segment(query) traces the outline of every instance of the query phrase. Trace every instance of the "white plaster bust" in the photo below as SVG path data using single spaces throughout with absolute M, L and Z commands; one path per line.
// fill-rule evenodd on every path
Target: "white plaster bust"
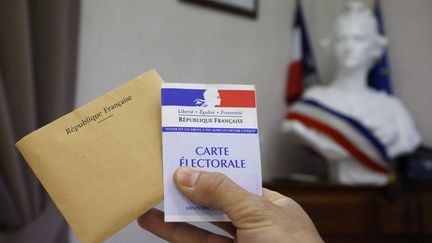
M 311 87 L 304 93 L 303 98 L 311 98 L 333 109 L 359 121 L 376 136 L 387 149 L 389 156 L 393 158 L 401 154 L 413 151 L 420 144 L 420 138 L 410 114 L 403 104 L 395 97 L 368 87 L 367 82 L 367 74 L 377 59 L 382 55 L 387 43 L 386 38 L 380 35 L 377 30 L 377 22 L 371 11 L 365 4 L 358 2 L 351 2 L 335 22 L 333 32 L 330 37 L 328 43 L 336 59 L 337 67 L 333 81 L 328 86 L 320 85 Z M 324 134 L 312 129 L 297 121 L 289 121 L 284 123 L 283 130 L 297 134 L 308 144 L 317 150 L 329 163 L 330 176 L 332 180 L 344 184 L 367 184 L 382 185 L 388 182 L 387 176 L 367 168 L 350 155 L 345 149 Z

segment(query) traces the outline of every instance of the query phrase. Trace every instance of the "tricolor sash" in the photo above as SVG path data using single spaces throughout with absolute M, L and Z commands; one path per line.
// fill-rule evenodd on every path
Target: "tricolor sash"
M 384 173 L 390 172 L 392 168 L 390 164 L 390 160 L 385 146 L 368 129 L 357 120 L 347 116 L 317 101 L 310 99 L 303 99 L 292 106 L 287 116 L 287 120 L 293 120 L 298 121 L 306 126 L 325 134 L 350 153 L 355 158 L 365 166 L 377 172 Z

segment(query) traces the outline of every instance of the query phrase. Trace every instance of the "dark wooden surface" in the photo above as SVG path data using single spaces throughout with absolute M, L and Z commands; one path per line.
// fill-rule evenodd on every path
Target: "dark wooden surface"
M 272 183 L 268 183 L 263 186 L 295 199 L 305 210 L 311 218 L 323 238 L 327 242 L 432 242 L 432 185 L 422 185 L 398 187 L 378 187 L 358 186 L 352 187 L 329 184 L 315 183 L 303 184 L 279 181 Z

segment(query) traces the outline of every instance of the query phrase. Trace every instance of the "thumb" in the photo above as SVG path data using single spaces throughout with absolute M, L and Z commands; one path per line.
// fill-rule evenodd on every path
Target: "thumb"
M 261 226 L 271 220 L 269 211 L 273 205 L 267 201 L 243 189 L 222 173 L 214 172 L 208 172 L 196 170 L 186 167 L 179 167 L 174 176 L 175 184 L 184 195 L 194 202 L 206 206 L 219 210 L 227 214 L 235 226 L 245 228 Z

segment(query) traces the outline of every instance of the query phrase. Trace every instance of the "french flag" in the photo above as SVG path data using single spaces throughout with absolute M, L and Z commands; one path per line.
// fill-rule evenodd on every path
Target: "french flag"
M 292 40 L 291 43 L 291 50 L 290 63 L 288 66 L 287 75 L 286 98 L 287 104 L 291 104 L 296 101 L 302 96 L 304 89 L 311 85 L 319 82 L 315 60 L 309 40 L 301 3 L 300 1 L 296 1 L 296 6 L 294 24 L 291 35 Z

